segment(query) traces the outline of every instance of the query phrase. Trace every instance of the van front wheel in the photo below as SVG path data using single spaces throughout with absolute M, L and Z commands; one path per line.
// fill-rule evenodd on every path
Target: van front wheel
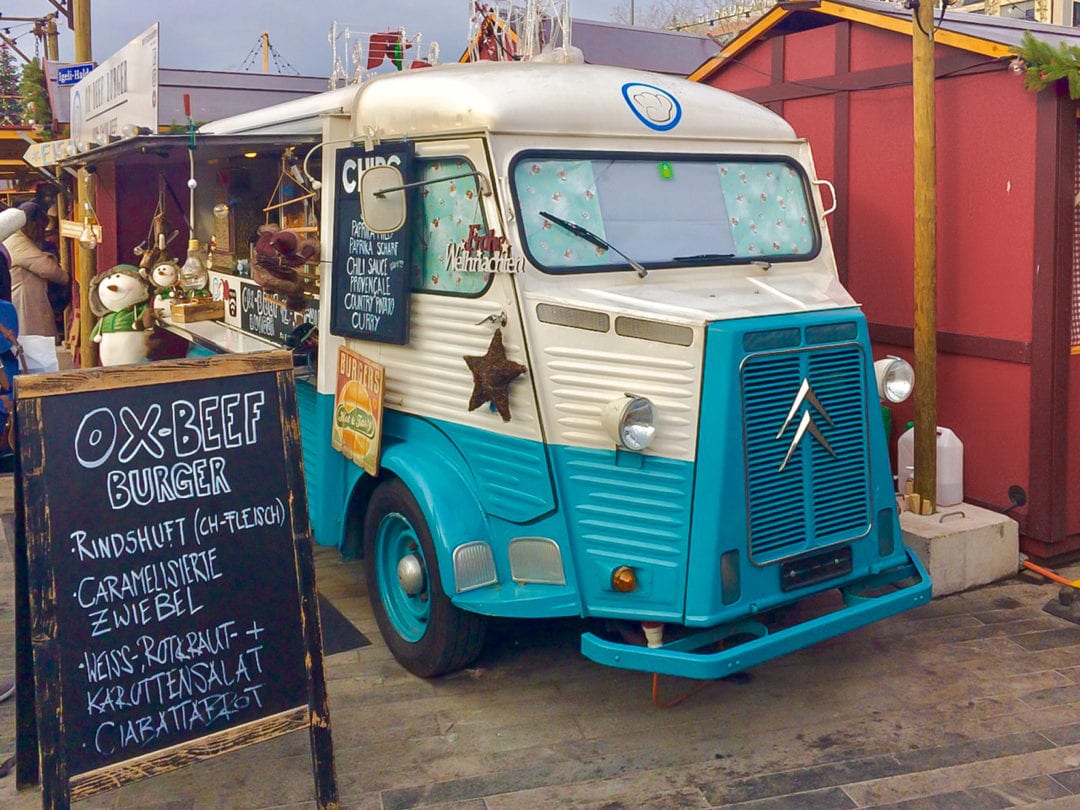
M 445 594 L 441 581 L 435 549 L 424 515 L 406 486 L 397 478 L 379 484 L 372 495 L 364 521 L 364 545 L 365 573 L 368 593 L 380 631 L 395 658 L 409 671 L 421 677 L 432 677 L 463 668 L 475 659 L 482 647 L 486 626 L 485 617 L 456 608 Z

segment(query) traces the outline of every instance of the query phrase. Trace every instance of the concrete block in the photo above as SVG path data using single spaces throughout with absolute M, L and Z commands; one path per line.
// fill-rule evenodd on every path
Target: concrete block
M 1018 524 L 1007 516 L 968 504 L 941 507 L 936 514 L 924 516 L 909 512 L 899 514 L 904 543 L 916 553 L 930 574 L 933 583 L 932 592 L 934 597 L 962 591 L 1013 575 L 1019 570 Z

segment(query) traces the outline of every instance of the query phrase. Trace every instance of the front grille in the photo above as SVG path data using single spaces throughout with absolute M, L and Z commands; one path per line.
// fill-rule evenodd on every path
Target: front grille
M 760 565 L 817 548 L 845 542 L 865 535 L 870 526 L 870 492 L 865 394 L 865 365 L 859 344 L 846 344 L 748 355 L 741 366 L 745 454 L 747 469 L 748 542 L 751 559 Z

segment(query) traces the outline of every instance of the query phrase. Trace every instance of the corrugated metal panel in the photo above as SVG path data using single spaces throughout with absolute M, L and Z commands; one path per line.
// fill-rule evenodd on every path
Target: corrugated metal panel
M 485 429 L 500 434 L 539 440 L 540 428 L 528 372 L 509 385 L 512 421 L 505 423 L 485 406 L 471 412 L 467 410 L 473 389 L 473 377 L 463 357 L 485 355 L 493 335 L 492 326 L 479 322 L 501 311 L 490 295 L 480 298 L 433 295 L 414 295 L 411 301 L 409 342 L 406 346 L 357 344 L 358 350 L 386 366 L 385 398 L 388 407 L 407 413 Z M 516 324 L 512 320 L 502 332 L 508 359 L 525 364 L 526 357 Z
M 648 615 L 662 621 L 677 620 L 682 614 L 686 581 L 686 557 L 689 539 L 693 481 L 693 464 L 652 456 L 640 457 L 640 464 L 618 464 L 616 453 L 572 448 L 556 448 L 554 455 L 565 502 L 577 568 L 577 579 L 590 615 Z M 623 564 L 633 568 L 640 584 L 632 593 L 616 593 L 610 586 L 611 573 Z
M 307 499 L 312 531 L 318 544 L 335 545 L 340 541 L 339 533 L 332 525 L 334 515 L 340 514 L 340 509 L 334 498 L 334 489 L 330 482 L 333 475 L 328 460 L 328 454 L 337 454 L 330 445 L 329 426 L 319 413 L 319 397 L 314 385 L 304 381 L 298 381 L 295 385 Z
M 502 437 L 488 431 L 450 430 L 451 438 L 460 450 L 474 473 L 484 507 L 491 514 L 513 522 L 526 522 L 554 508 L 551 478 L 543 444 Z
M 701 371 L 695 361 L 701 350 L 635 341 L 628 338 L 613 340 L 610 335 L 597 336 L 581 330 L 551 329 L 540 354 L 540 386 L 546 393 L 544 405 L 548 412 L 546 427 L 551 443 L 613 450 L 615 442 L 603 431 L 600 412 L 607 403 L 628 393 L 649 398 L 656 407 L 656 438 L 648 454 L 692 460 L 696 439 Z M 635 354 L 629 350 L 638 346 L 649 348 Z
M 635 557 L 658 557 L 669 559 L 684 554 L 689 520 L 687 508 L 692 479 L 692 468 L 685 464 L 654 458 L 640 468 L 616 467 L 611 458 L 584 451 L 568 451 L 563 469 L 567 484 L 566 490 L 572 506 L 573 536 L 590 546 L 602 547 L 610 551 L 620 550 Z
M 468 406 L 474 388 L 473 377 L 463 357 L 485 355 L 493 335 L 492 327 L 482 321 L 499 312 L 499 303 L 491 293 L 481 298 L 439 295 L 414 295 L 411 302 L 409 342 L 406 346 L 358 344 L 360 351 L 386 367 L 385 408 L 437 421 L 466 460 L 486 512 L 512 522 L 527 522 L 554 508 L 553 485 L 543 442 L 532 381 L 527 371 L 509 386 L 511 421 L 505 422 L 485 404 L 470 412 Z M 507 358 L 526 365 L 525 351 L 518 324 L 511 320 L 503 330 Z
M 856 344 L 752 355 L 744 360 L 742 376 L 744 429 L 746 453 L 749 548 L 753 560 L 760 564 L 865 535 L 870 523 L 870 503 L 867 426 L 863 395 L 866 382 L 862 349 Z M 808 417 L 810 426 L 800 435 L 800 422 Z

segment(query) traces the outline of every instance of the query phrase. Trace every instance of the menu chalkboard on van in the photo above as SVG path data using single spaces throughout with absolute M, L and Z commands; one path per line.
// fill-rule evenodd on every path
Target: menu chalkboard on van
M 291 334 L 302 324 L 318 325 L 319 303 L 317 299 L 309 301 L 306 309 L 302 312 L 295 312 L 287 308 L 283 298 L 267 291 L 257 284 L 238 279 L 232 286 L 239 303 L 240 330 L 283 345 Z
M 376 234 L 366 228 L 362 219 L 359 192 L 359 177 L 365 169 L 377 165 L 388 164 L 398 166 L 407 184 L 413 177 L 413 148 L 411 144 L 376 145 L 371 151 L 360 148 L 344 149 L 337 153 L 334 216 L 334 248 L 331 279 L 331 334 L 385 343 L 407 344 L 410 286 L 408 266 L 410 239 L 408 226 L 394 233 Z
M 291 353 L 273 352 L 21 377 L 17 389 L 20 525 L 25 540 L 37 726 L 47 807 L 292 731 L 310 729 L 320 807 L 336 803 L 311 544 L 303 481 Z

